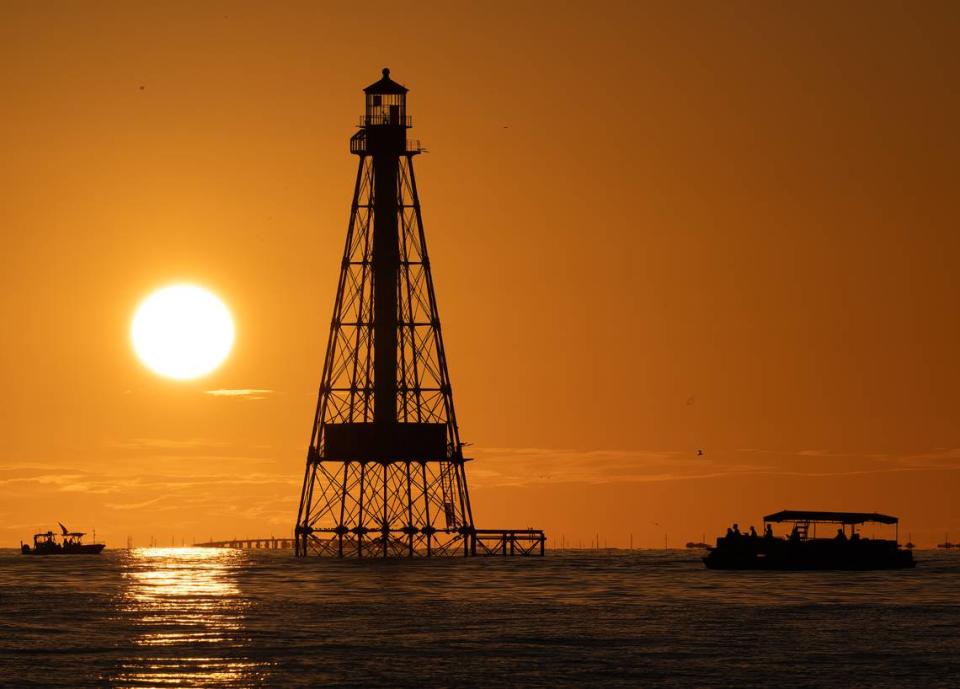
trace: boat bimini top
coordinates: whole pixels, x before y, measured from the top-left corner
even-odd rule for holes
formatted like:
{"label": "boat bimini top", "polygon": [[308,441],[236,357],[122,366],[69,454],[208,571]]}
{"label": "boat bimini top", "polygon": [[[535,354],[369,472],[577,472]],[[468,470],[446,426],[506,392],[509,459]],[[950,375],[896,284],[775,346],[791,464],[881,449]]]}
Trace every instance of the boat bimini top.
{"label": "boat bimini top", "polygon": [[898,524],[898,517],[877,513],[845,512],[815,511],[789,510],[784,510],[768,515],[763,518],[765,523],[795,522],[800,523],[831,523],[847,525],[858,525],[866,523]]}

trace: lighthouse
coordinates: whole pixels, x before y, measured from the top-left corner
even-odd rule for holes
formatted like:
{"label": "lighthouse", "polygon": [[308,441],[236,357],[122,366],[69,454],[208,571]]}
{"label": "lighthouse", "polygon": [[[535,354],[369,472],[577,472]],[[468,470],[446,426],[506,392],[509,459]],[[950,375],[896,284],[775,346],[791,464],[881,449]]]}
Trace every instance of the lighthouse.
{"label": "lighthouse", "polygon": [[368,557],[409,557],[496,554],[543,554],[545,538],[540,530],[477,529],[474,524],[463,454],[414,172],[414,158],[424,150],[407,136],[413,124],[406,105],[408,89],[391,78],[389,69],[383,69],[382,78],[364,89],[364,109],[350,143],[350,152],[359,158],[349,222],[312,428],[295,531],[297,556]]}

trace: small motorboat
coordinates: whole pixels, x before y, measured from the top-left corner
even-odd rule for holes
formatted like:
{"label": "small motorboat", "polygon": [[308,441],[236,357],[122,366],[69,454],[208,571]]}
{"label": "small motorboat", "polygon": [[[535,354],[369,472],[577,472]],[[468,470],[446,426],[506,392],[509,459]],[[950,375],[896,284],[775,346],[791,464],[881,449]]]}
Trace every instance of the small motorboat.
{"label": "small motorboat", "polygon": [[99,543],[85,544],[82,540],[86,533],[81,532],[71,532],[62,523],[58,523],[62,533],[58,534],[50,531],[33,535],[33,548],[21,542],[21,551],[23,555],[99,554],[105,548],[105,544]]}

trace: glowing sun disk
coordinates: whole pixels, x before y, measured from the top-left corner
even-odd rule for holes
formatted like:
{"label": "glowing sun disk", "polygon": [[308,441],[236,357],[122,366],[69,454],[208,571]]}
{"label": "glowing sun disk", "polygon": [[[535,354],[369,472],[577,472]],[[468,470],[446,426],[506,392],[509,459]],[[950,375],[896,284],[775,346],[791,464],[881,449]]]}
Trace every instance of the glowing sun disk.
{"label": "glowing sun disk", "polygon": [[137,356],[150,370],[167,377],[182,380],[192,379],[207,374],[219,366],[230,352],[234,339],[234,325],[229,310],[219,298],[208,290],[194,285],[180,284],[162,288],[154,292],[140,304],[134,316],[131,328],[131,340]]}

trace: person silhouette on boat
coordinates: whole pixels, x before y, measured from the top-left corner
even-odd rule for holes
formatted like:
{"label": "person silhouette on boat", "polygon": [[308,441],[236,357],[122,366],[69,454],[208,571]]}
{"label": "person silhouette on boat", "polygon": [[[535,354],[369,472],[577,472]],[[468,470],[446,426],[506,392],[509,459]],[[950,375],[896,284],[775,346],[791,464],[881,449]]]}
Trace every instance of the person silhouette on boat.
{"label": "person silhouette on boat", "polygon": [[751,539],[754,539],[758,538],[758,534],[754,526],[752,524],[750,527],[750,531],[749,535]]}
{"label": "person silhouette on boat", "polygon": [[774,539],[773,529],[772,531],[772,525],[768,523],[765,527],[764,534],[764,539]]}
{"label": "person silhouette on boat", "polygon": [[837,533],[834,540],[840,542],[847,542],[847,537],[842,527],[837,529]]}
{"label": "person silhouette on boat", "polygon": [[739,542],[742,537],[738,524],[734,523],[732,527],[728,527],[725,540],[727,543],[731,544]]}

